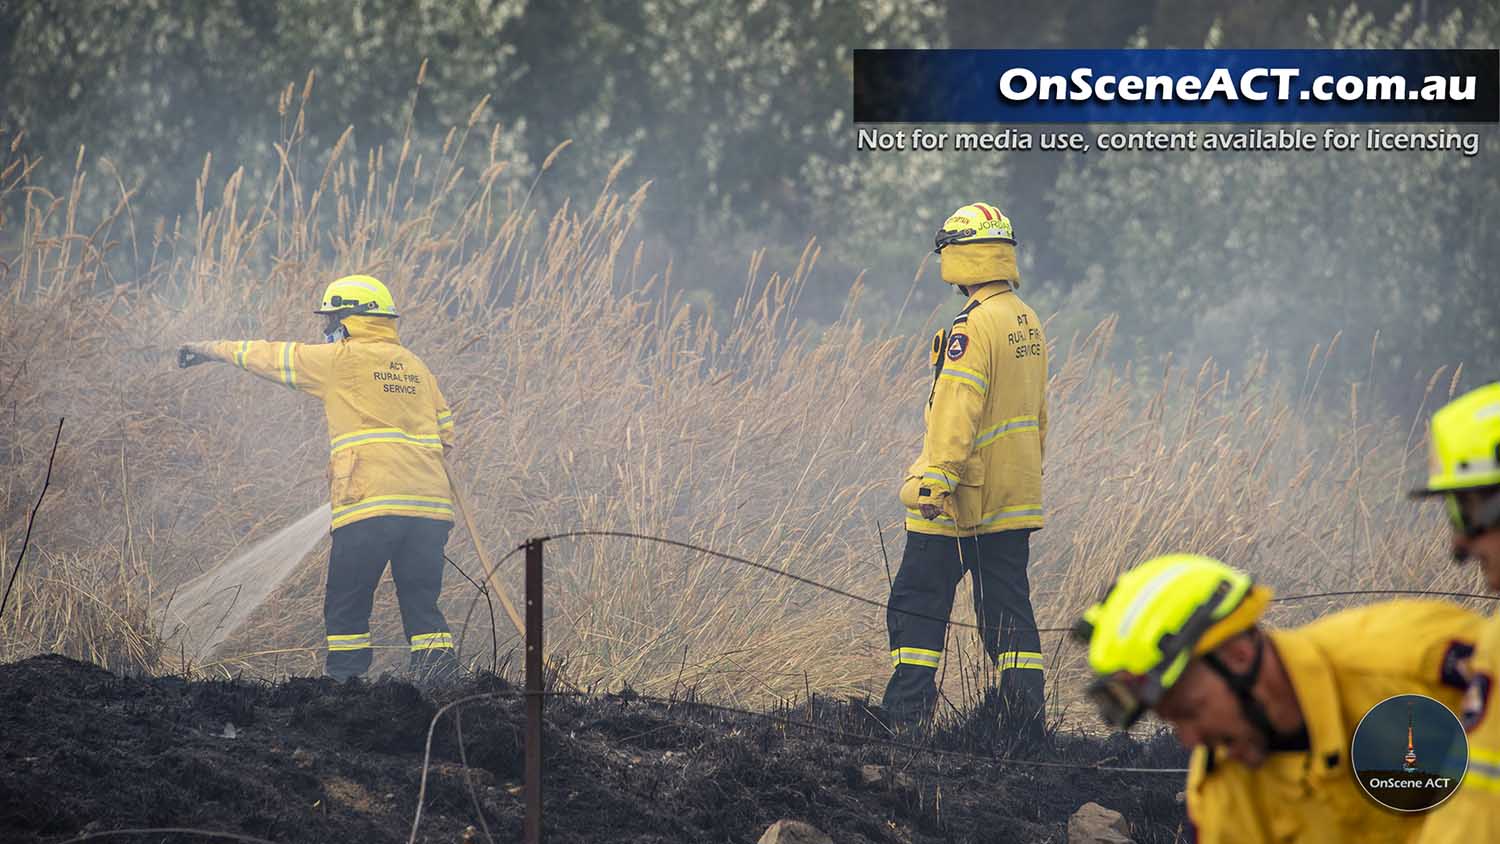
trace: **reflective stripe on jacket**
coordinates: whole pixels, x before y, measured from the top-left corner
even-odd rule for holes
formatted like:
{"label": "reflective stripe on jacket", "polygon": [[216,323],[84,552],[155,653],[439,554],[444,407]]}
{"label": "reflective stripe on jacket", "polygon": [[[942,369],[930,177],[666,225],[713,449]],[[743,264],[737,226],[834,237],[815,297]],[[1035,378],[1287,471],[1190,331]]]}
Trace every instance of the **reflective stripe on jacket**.
{"label": "reflective stripe on jacket", "polygon": [[1369,710],[1387,697],[1410,693],[1424,694],[1457,709],[1463,682],[1455,671],[1457,655],[1470,652],[1485,619],[1455,604],[1434,600],[1397,600],[1339,612],[1299,628],[1269,632],[1269,639],[1290,679],[1305,722],[1311,750],[1273,752],[1264,764],[1253,770],[1221,754],[1199,747],[1192,756],[1186,792],[1189,818],[1196,828],[1198,844],[1259,844],[1263,842],[1394,844],[1413,840],[1427,815],[1391,812],[1366,796],[1354,777],[1348,756],[1354,729]]}
{"label": "reflective stripe on jacket", "polygon": [[1421,844],[1469,844],[1481,841],[1500,841],[1500,713],[1495,712],[1495,685],[1500,676],[1500,615],[1487,620],[1471,659],[1466,666],[1467,688],[1461,703],[1460,714],[1468,736],[1469,752],[1469,768],[1457,791],[1445,802],[1429,812],[1420,839]]}
{"label": "reflective stripe on jacket", "polygon": [[442,457],[444,447],[453,444],[454,418],[431,372],[417,356],[399,344],[394,319],[358,316],[344,319],[349,338],[332,344],[259,341],[221,341],[211,344],[212,355],[266,379],[319,397],[324,403],[330,441],[332,526],[336,528],[367,518],[383,515],[407,515],[452,522],[453,505]]}
{"label": "reflective stripe on jacket", "polygon": [[[934,379],[925,415],[926,431],[922,453],[909,470],[900,496],[907,509],[907,529],[921,533],[951,536],[1043,527],[1042,460],[1047,424],[1047,349],[1040,319],[1004,281],[976,287],[950,329],[934,340]],[[923,489],[946,493],[945,510],[934,519],[923,518],[917,505]]]}

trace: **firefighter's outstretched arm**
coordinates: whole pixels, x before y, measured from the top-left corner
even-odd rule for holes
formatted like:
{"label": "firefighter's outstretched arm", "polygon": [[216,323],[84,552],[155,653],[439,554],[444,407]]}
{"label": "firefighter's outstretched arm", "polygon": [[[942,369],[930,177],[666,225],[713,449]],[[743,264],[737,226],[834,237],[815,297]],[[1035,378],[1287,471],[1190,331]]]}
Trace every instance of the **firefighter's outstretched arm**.
{"label": "firefighter's outstretched arm", "polygon": [[333,344],[310,345],[301,343],[254,340],[234,341],[206,341],[183,344],[178,351],[179,366],[186,367],[210,361],[228,362],[262,378],[321,397],[325,386],[330,380]]}
{"label": "firefighter's outstretched arm", "polygon": [[923,450],[930,462],[924,469],[918,497],[918,509],[929,519],[948,509],[948,500],[962,479],[962,467],[974,450],[975,439],[990,386],[990,354],[987,339],[979,334],[954,331],[944,352],[943,368],[935,383]]}

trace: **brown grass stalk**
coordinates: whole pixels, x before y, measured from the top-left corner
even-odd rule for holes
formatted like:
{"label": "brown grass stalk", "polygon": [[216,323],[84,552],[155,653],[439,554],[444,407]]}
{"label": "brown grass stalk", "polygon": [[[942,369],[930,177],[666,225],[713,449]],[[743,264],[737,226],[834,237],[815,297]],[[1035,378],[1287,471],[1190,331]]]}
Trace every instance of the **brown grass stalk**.
{"label": "brown grass stalk", "polygon": [[[126,200],[93,226],[78,226],[83,158],[62,195],[47,192],[27,165],[18,182],[0,182],[0,200],[23,195],[24,215],[5,236],[0,342],[7,424],[0,427],[0,521],[11,536],[45,460],[50,418],[79,419],[59,453],[55,488],[12,612],[0,621],[0,660],[51,649],[121,668],[163,670],[152,600],[324,501],[325,431],[317,402],[220,366],[177,371],[170,353],[182,340],[246,337],[313,339],[319,328],[307,311],[326,281],[345,272],[374,272],[397,292],[403,340],[427,360],[459,414],[456,462],[469,479],[476,526],[496,549],[580,526],[659,534],[737,554],[882,601],[888,590],[874,521],[893,539],[902,529],[895,491],[920,442],[929,335],[894,337],[869,328],[852,305],[837,323],[811,326],[795,318],[797,302],[818,261],[811,241],[796,266],[777,271],[752,254],[741,300],[719,314],[683,296],[670,267],[645,268],[633,232],[645,193],[616,191],[617,166],[601,196],[541,213],[524,187],[557,163],[565,140],[531,173],[465,170],[457,158],[480,110],[435,166],[416,151],[354,153],[348,134],[320,153],[292,128],[264,166],[271,184],[252,186],[244,168],[217,177],[205,158],[194,208],[178,225],[157,225],[151,256],[116,284],[101,280],[118,227],[134,231]],[[1052,401],[1046,479],[1049,527],[1033,538],[1033,590],[1041,627],[1066,627],[1114,574],[1150,555],[1183,549],[1217,556],[1288,592],[1327,588],[1473,587],[1473,576],[1446,565],[1441,517],[1399,497],[1424,448],[1420,422],[1383,418],[1349,386],[1347,409],[1335,419],[1321,399],[1329,353],[1313,352],[1298,383],[1271,380],[1263,366],[1233,375],[1206,361],[1156,372],[1107,364],[1116,322],[1108,318],[1086,337],[1053,338]],[[878,692],[888,670],[884,620],[879,611],[744,567],[638,542],[588,539],[548,545],[548,650],[566,657],[574,681],[761,704],[802,694]],[[265,673],[317,671],[325,543],[219,653],[213,667]],[[1049,633],[1042,640],[1063,709],[1080,670],[1079,649]],[[378,595],[374,635],[383,645],[402,642],[388,584]],[[1309,602],[1273,609],[1274,623],[1295,623],[1349,602]],[[474,596],[467,583],[451,577],[443,603],[456,624]],[[950,698],[973,698],[981,667],[946,672]],[[471,659],[488,662],[487,618],[467,635]],[[455,530],[448,553],[461,563],[474,558],[464,532]],[[966,586],[956,600],[955,619],[972,622]],[[377,651],[377,668],[395,667],[403,651]],[[314,189],[307,201],[298,160],[308,158]],[[966,654],[981,653],[969,630],[954,630]],[[505,575],[519,594],[519,568]]]}

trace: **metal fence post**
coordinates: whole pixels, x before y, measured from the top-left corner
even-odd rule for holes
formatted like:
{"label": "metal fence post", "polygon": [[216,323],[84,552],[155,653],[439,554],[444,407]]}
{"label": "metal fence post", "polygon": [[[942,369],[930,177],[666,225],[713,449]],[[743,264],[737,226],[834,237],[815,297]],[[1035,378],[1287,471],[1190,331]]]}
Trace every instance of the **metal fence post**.
{"label": "metal fence post", "polygon": [[525,672],[526,726],[524,792],[526,808],[523,836],[524,844],[541,844],[543,839],[542,814],[542,775],[543,759],[542,736],[542,714],[544,689],[543,658],[543,620],[542,603],[543,581],[543,539],[531,539],[526,542],[525,563]]}

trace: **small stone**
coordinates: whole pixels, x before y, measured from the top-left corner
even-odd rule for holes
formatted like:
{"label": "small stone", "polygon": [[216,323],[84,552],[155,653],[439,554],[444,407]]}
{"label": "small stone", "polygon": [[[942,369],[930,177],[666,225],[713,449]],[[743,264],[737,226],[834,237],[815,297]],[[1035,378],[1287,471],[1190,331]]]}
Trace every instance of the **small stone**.
{"label": "small stone", "polygon": [[809,824],[795,820],[783,819],[772,824],[759,839],[758,844],[833,844],[832,839],[826,834]]}
{"label": "small stone", "polygon": [[301,769],[306,769],[312,767],[316,761],[315,755],[309,751],[303,748],[297,748],[293,753],[291,758],[295,766]]}
{"label": "small stone", "polygon": [[1120,813],[1106,808],[1096,803],[1090,802],[1085,804],[1070,817],[1067,829],[1068,835],[1067,840],[1068,844],[1134,844],[1129,835],[1129,826]]}
{"label": "small stone", "polygon": [[871,788],[889,787],[893,785],[899,789],[909,789],[913,787],[913,782],[910,776],[904,772],[891,770],[888,766],[865,764],[860,769],[860,776],[862,785]]}

